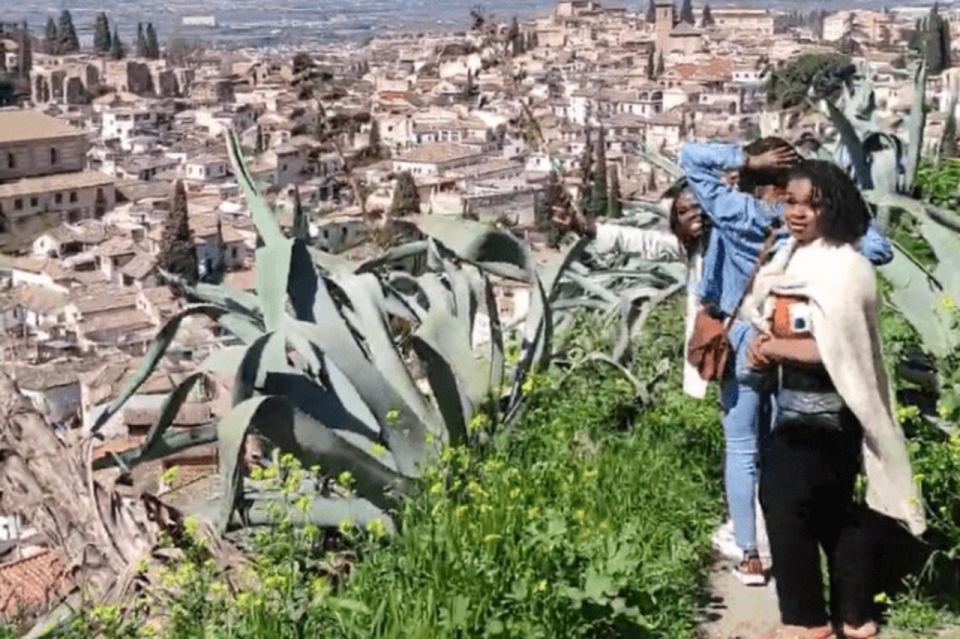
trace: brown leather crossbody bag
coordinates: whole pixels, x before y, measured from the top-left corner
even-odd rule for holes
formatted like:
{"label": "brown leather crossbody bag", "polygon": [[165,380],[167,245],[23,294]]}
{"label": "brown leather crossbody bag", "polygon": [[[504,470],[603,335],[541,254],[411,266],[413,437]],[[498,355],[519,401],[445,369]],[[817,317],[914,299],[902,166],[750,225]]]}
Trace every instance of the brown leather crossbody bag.
{"label": "brown leather crossbody bag", "polygon": [[776,226],[771,226],[768,231],[752,273],[732,313],[725,319],[718,311],[701,306],[695,317],[693,331],[687,347],[686,357],[691,366],[697,369],[702,379],[706,381],[718,381],[723,377],[730,351],[729,332],[760,269],[765,262],[773,246],[776,235]]}

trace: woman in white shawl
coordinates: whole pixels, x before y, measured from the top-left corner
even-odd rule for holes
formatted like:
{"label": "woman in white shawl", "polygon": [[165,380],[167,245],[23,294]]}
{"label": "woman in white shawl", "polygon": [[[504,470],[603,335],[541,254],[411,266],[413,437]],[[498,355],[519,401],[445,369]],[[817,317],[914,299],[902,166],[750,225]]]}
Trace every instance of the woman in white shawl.
{"label": "woman in white shawl", "polygon": [[[867,229],[869,211],[856,187],[838,166],[811,160],[793,169],[789,183],[785,216],[792,239],[758,275],[743,310],[763,333],[749,346],[748,361],[756,369],[775,368],[779,371],[778,419],[761,458],[760,496],[768,530],[783,627],[770,637],[778,639],[825,639],[834,635],[834,624],[841,625],[847,639],[864,639],[878,635],[873,584],[875,549],[867,508],[855,502],[855,487],[860,470],[866,471],[868,507],[906,524],[914,534],[921,535],[925,526],[919,492],[913,480],[904,435],[893,419],[889,386],[882,362],[876,315],[876,281],[872,266],[853,246]],[[828,614],[820,569],[820,548],[829,560],[831,603]]]}

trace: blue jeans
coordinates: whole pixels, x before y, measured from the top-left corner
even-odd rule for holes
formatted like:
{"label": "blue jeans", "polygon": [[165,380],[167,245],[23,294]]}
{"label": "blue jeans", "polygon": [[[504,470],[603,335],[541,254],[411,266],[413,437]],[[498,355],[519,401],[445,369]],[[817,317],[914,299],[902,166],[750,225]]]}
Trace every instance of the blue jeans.
{"label": "blue jeans", "polygon": [[760,391],[738,380],[746,370],[746,347],[755,331],[748,324],[736,321],[730,332],[732,350],[726,373],[721,381],[720,394],[725,440],[725,486],[728,506],[733,523],[735,540],[738,547],[746,552],[757,551],[756,512],[755,499],[758,480],[758,470],[759,438],[768,434],[772,413],[770,392]]}

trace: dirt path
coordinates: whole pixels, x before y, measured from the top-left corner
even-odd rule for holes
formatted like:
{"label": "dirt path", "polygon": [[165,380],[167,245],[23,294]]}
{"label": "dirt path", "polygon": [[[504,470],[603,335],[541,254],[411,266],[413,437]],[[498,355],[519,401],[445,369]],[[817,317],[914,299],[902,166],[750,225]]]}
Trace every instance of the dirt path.
{"label": "dirt path", "polygon": [[772,583],[764,587],[746,587],[737,580],[733,574],[729,562],[725,560],[719,560],[712,566],[709,582],[710,603],[703,611],[703,621],[701,627],[705,639],[753,639],[778,627],[779,618],[775,589]]}

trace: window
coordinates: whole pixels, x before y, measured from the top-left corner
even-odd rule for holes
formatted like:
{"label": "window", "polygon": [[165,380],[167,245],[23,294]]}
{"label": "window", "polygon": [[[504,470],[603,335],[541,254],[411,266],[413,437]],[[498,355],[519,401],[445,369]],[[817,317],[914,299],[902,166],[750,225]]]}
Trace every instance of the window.
{"label": "window", "polygon": [[23,209],[23,200],[19,198],[18,198],[14,200],[14,210],[19,211]]}
{"label": "window", "polygon": [[63,203],[63,194],[61,193],[56,193],[54,196],[54,200],[55,204],[59,205]]}
{"label": "window", "polygon": [[30,198],[30,204],[31,208],[37,208],[39,205],[39,198],[34,196]]}
{"label": "window", "polygon": [[8,153],[7,156],[7,160],[8,168],[16,168],[16,158],[14,154],[12,153]]}
{"label": "window", "polygon": [[69,201],[72,203],[76,203],[78,200],[78,195],[76,191],[71,191],[69,195]]}
{"label": "window", "polygon": [[50,162],[52,165],[56,165],[58,161],[58,153],[56,148],[51,148],[50,151]]}

